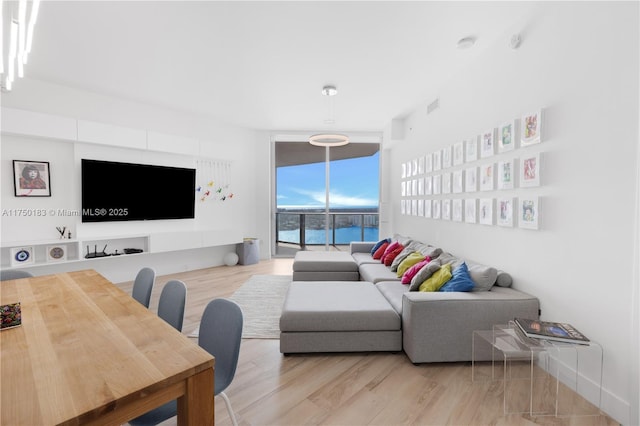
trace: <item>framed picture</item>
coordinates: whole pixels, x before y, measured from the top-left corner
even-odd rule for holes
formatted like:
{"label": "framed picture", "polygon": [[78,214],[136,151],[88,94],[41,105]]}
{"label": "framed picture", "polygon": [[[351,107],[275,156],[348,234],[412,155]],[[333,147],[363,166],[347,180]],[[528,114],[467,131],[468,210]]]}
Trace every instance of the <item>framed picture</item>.
{"label": "framed picture", "polygon": [[497,200],[497,223],[499,226],[512,227],[513,225],[513,218],[514,198],[501,198]]}
{"label": "framed picture", "polygon": [[406,215],[406,200],[402,199],[400,204],[401,210],[401,215]]}
{"label": "framed picture", "polygon": [[465,213],[465,223],[477,223],[477,199],[467,199],[464,201]]}
{"label": "framed picture", "polygon": [[418,158],[418,174],[424,174],[425,160],[426,159],[422,156]]}
{"label": "framed picture", "polygon": [[478,159],[477,145],[477,136],[476,138],[475,136],[471,138],[466,140],[465,143],[466,158],[466,162],[470,162],[475,161]]}
{"label": "framed picture", "polygon": [[478,205],[479,203],[478,210],[478,220],[480,224],[487,225],[493,225],[493,199],[480,199]]}
{"label": "framed picture", "polygon": [[432,204],[430,199],[425,199],[424,202],[424,217],[429,218],[431,218],[432,214]]}
{"label": "framed picture", "polygon": [[412,175],[414,176],[418,174],[418,159],[416,158],[412,160]]}
{"label": "framed picture", "polygon": [[515,131],[515,120],[513,120],[502,124],[498,127],[498,152],[501,153],[510,151],[515,149],[516,134]]}
{"label": "framed picture", "polygon": [[402,163],[401,166],[401,178],[405,179],[404,178],[406,177],[407,171],[406,163]]}
{"label": "framed picture", "polygon": [[403,181],[401,183],[401,196],[404,197],[406,196],[406,183],[407,182]]}
{"label": "framed picture", "polygon": [[539,143],[541,142],[542,124],[542,110],[539,110],[532,113],[526,114],[522,116],[520,124],[521,124],[521,146],[523,147]]}
{"label": "framed picture", "polygon": [[480,148],[481,158],[485,158],[495,155],[495,128],[486,131],[482,133],[481,138]]}
{"label": "framed picture", "polygon": [[498,162],[496,175],[497,173],[498,189],[502,190],[507,189],[514,189],[514,179],[515,173],[514,169],[515,165],[515,161],[513,160],[502,161]]}
{"label": "framed picture", "polygon": [[454,166],[460,165],[464,163],[464,141],[457,143],[453,145],[453,155],[452,153],[453,158],[452,161]]}
{"label": "framed picture", "polygon": [[49,162],[31,161],[13,160],[14,178],[14,190],[15,196],[47,197],[51,196],[50,173]]}
{"label": "framed picture", "polygon": [[494,188],[494,164],[493,163],[489,164],[485,164],[480,167],[480,191],[492,191]]}
{"label": "framed picture", "polygon": [[462,222],[463,213],[462,212],[462,199],[453,199],[452,202],[452,220],[458,222]]}
{"label": "framed picture", "polygon": [[426,176],[424,180],[424,194],[427,195],[431,195],[433,192],[433,187],[432,176]]}
{"label": "framed picture", "polygon": [[440,219],[441,215],[441,201],[439,200],[433,200],[432,205],[432,218],[435,219]]}
{"label": "framed picture", "polygon": [[462,193],[463,191],[463,170],[457,170],[452,173],[452,192],[455,193]]}
{"label": "framed picture", "polygon": [[423,215],[424,217],[424,200],[422,199],[418,199],[417,202],[417,215],[422,217]]}
{"label": "framed picture", "polygon": [[441,185],[442,183],[441,193],[444,194],[450,194],[451,192],[451,174],[450,172],[446,172],[442,174]]}
{"label": "framed picture", "polygon": [[442,184],[441,185],[442,180],[442,176],[440,175],[434,175],[433,178],[433,186],[432,190],[434,195],[438,195],[441,194]]}
{"label": "framed picture", "polygon": [[425,173],[429,173],[433,171],[433,159],[432,154],[429,154],[424,157],[425,159]]}
{"label": "framed picture", "polygon": [[539,217],[539,201],[538,197],[524,197],[519,199],[519,218],[518,225],[520,228],[533,229],[538,229]]}
{"label": "framed picture", "polygon": [[533,155],[521,158],[520,167],[520,187],[533,187],[540,186],[540,154]]}
{"label": "framed picture", "polygon": [[411,215],[413,216],[417,216],[417,201],[418,200],[414,199],[412,200],[411,201]]}
{"label": "framed picture", "polygon": [[452,165],[452,146],[448,146],[442,149],[442,167],[443,169],[450,168]]}
{"label": "framed picture", "polygon": [[411,177],[412,175],[412,164],[411,160],[410,160],[406,162],[406,177]]}
{"label": "framed picture", "polygon": [[20,266],[31,265],[35,263],[34,248],[33,246],[26,246],[24,247],[17,247],[11,248],[10,253],[11,259],[11,266]]}
{"label": "framed picture", "polygon": [[437,151],[432,154],[433,158],[433,171],[436,171],[441,170],[442,166],[442,151]]}
{"label": "framed picture", "polygon": [[465,170],[465,192],[477,192],[477,167],[472,167]]}
{"label": "framed picture", "polygon": [[441,215],[443,220],[451,220],[451,200],[449,199],[445,199],[441,201]]}
{"label": "framed picture", "polygon": [[424,179],[423,177],[419,177],[418,180],[417,195],[421,195],[420,196],[424,195]]}

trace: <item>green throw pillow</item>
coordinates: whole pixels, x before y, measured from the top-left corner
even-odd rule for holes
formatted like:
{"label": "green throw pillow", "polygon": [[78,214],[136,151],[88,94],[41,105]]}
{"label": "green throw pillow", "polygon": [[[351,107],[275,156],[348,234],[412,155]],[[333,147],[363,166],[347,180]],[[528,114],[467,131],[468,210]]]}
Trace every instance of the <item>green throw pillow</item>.
{"label": "green throw pillow", "polygon": [[404,273],[405,273],[407,269],[425,259],[425,258],[421,253],[417,252],[413,252],[406,257],[399,265],[397,271],[397,277],[402,277]]}
{"label": "green throw pillow", "polygon": [[436,272],[428,279],[419,286],[419,291],[424,292],[435,292],[439,290],[446,282],[450,280],[452,276],[451,271],[451,264],[445,264]]}

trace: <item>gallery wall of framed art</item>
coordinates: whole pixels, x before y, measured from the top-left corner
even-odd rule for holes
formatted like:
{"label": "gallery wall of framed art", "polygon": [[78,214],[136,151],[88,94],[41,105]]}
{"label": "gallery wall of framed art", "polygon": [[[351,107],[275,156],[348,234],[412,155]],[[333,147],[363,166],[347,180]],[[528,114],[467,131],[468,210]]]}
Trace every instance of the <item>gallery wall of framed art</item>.
{"label": "gallery wall of framed art", "polygon": [[405,215],[423,217],[427,219],[448,221],[489,226],[512,227],[535,230],[540,229],[541,197],[537,190],[544,183],[542,163],[545,154],[539,149],[530,149],[543,141],[543,109],[539,109],[515,118],[507,118],[498,126],[486,128],[474,136],[447,144],[443,147],[406,160],[401,165],[401,185],[400,214]]}

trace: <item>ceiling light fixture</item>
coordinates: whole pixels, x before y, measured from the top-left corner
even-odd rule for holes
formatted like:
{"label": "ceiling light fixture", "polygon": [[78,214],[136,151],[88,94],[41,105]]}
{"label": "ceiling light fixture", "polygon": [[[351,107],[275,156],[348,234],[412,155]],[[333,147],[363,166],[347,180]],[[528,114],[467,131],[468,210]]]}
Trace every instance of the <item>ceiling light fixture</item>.
{"label": "ceiling light fixture", "polygon": [[336,134],[318,134],[312,135],[309,139],[309,143],[312,145],[324,147],[336,147],[345,145],[349,143],[349,139],[346,135]]}
{"label": "ceiling light fixture", "polygon": [[[17,67],[17,76],[21,78],[24,76],[24,65],[27,64],[28,56],[32,46],[33,33],[39,9],[40,0],[20,0],[16,8],[16,3],[0,0],[0,46],[2,46],[2,53],[0,56],[0,72],[2,75],[2,88],[7,91],[10,91],[15,80]],[[4,40],[10,40],[6,45],[9,51],[5,53],[5,45]]]}
{"label": "ceiling light fixture", "polygon": [[477,38],[470,36],[462,38],[457,42],[457,48],[460,49],[466,49],[470,48],[475,45],[476,39]]}
{"label": "ceiling light fixture", "polygon": [[[336,147],[345,145],[349,143],[349,138],[345,135],[334,133],[324,133],[322,134],[317,134],[313,135],[309,138],[309,142],[311,145],[323,147]],[[324,120],[324,124],[334,124],[332,105],[332,99],[330,98],[337,94],[337,89],[335,86],[327,85],[322,88],[321,94],[328,97],[329,109],[329,118]]]}

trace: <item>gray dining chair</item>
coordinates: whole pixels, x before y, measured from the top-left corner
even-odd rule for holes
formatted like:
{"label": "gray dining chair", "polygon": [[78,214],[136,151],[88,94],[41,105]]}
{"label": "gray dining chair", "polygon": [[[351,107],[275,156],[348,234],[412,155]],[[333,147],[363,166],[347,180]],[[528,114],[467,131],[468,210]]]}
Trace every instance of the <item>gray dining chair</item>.
{"label": "gray dining chair", "polygon": [[179,280],[170,280],[164,286],[160,295],[158,307],[157,315],[179,331],[182,331],[187,289],[185,284]]}
{"label": "gray dining chair", "polygon": [[[205,309],[200,323],[198,344],[215,357],[214,382],[214,396],[220,395],[224,401],[233,425],[237,426],[237,421],[229,399],[224,392],[231,383],[235,375],[239,356],[240,346],[242,338],[243,316],[241,308],[233,301],[219,297],[209,302]],[[153,426],[177,415],[177,400],[174,400],[128,422],[133,426]]]}
{"label": "gray dining chair", "polygon": [[137,274],[134,281],[132,292],[132,297],[147,308],[149,307],[151,295],[155,279],[155,272],[152,268],[144,267]]}
{"label": "gray dining chair", "polygon": [[27,271],[21,270],[14,270],[10,269],[8,270],[4,270],[0,271],[0,281],[1,281],[24,278],[32,277],[35,276],[31,273]]}

